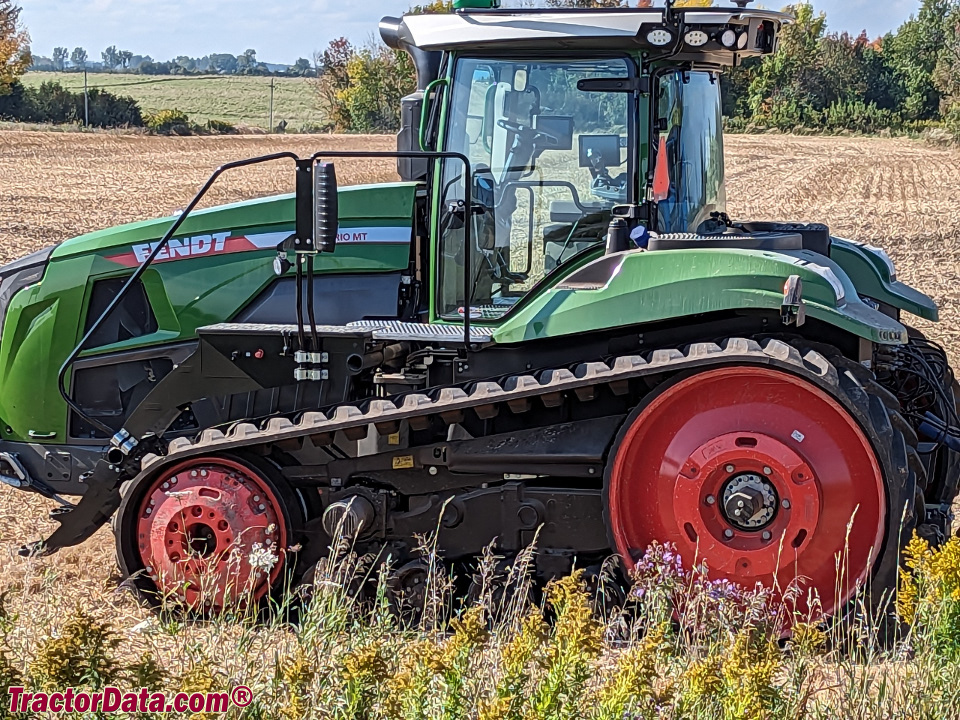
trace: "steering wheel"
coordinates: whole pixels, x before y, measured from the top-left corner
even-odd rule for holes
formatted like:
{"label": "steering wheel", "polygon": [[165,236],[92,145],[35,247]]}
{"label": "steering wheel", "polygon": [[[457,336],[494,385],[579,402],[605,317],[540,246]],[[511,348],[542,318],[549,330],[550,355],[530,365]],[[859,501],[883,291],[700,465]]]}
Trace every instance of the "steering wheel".
{"label": "steering wheel", "polygon": [[549,146],[559,146],[560,142],[559,138],[552,134],[544,131],[524,126],[504,119],[497,120],[498,126],[511,132],[521,135],[533,136],[529,138],[533,144],[537,144],[538,140],[543,139]]}

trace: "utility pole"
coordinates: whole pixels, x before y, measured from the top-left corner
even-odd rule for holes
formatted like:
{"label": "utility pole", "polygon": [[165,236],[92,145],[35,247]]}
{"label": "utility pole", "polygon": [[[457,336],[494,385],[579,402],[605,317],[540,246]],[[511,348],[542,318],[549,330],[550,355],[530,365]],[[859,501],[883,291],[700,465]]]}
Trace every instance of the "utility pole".
{"label": "utility pole", "polygon": [[269,121],[269,131],[272,133],[274,130],[274,103],[275,81],[275,77],[271,76],[270,89],[270,98]]}
{"label": "utility pole", "polygon": [[84,126],[89,128],[89,104],[88,93],[87,74],[87,70],[84,66]]}

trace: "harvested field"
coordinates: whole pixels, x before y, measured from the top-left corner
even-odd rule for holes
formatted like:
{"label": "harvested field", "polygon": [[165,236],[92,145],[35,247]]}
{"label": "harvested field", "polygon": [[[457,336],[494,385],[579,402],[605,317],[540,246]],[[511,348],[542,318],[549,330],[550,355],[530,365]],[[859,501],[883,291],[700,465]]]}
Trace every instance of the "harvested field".
{"label": "harvested field", "polygon": [[[896,259],[901,279],[934,296],[943,308],[944,322],[930,332],[950,346],[960,341],[960,300],[952,270],[960,265],[960,217],[954,208],[960,200],[960,151],[933,147],[907,139],[759,136],[732,136],[727,142],[729,212],[734,218],[779,219],[828,222],[836,235],[881,245]],[[0,261],[6,262],[28,252],[75,235],[124,222],[147,219],[183,206],[218,163],[286,149],[303,154],[325,149],[390,150],[394,138],[379,136],[254,136],[167,138],[130,135],[26,132],[0,132]],[[241,171],[218,184],[209,195],[209,205],[291,190],[290,177],[279,165]],[[390,161],[356,160],[337,164],[342,184],[369,183],[392,177]],[[952,357],[960,360],[960,344]]]}
{"label": "harvested field", "polygon": [[[954,363],[960,365],[960,298],[956,277],[960,262],[960,151],[935,148],[907,139],[806,138],[773,136],[741,136],[728,138],[728,193],[731,217],[829,222],[834,234],[883,246],[897,262],[900,279],[934,296],[942,307],[943,323],[922,328],[948,347]],[[392,149],[392,137],[268,136],[164,138],[109,134],[0,132],[0,261],[5,262],[68,237],[126,221],[142,220],[182,208],[213,169],[222,162],[287,149],[303,154],[325,149]],[[21,616],[6,640],[15,660],[62,624],[65,613],[76,606],[114,626],[121,634],[125,660],[151,652],[171,674],[186,673],[205,665],[216,669],[218,682],[234,683],[254,666],[264,684],[275,663],[295,652],[295,642],[281,629],[258,635],[218,624],[184,629],[174,621],[160,625],[116,586],[112,536],[104,530],[82,547],[66,550],[51,558],[20,560],[15,551],[24,542],[49,534],[53,524],[45,518],[50,503],[0,487],[0,618]],[[292,190],[289,174],[278,167],[244,171],[213,190],[208,205]],[[338,163],[341,184],[368,183],[393,177],[391,162],[361,160]],[[862,681],[856,669],[843,679],[817,668],[839,694]],[[858,707],[844,708],[842,717],[886,717],[878,707],[877,715],[860,714]],[[902,689],[908,699],[928,691]],[[245,649],[235,650],[240,635]]]}

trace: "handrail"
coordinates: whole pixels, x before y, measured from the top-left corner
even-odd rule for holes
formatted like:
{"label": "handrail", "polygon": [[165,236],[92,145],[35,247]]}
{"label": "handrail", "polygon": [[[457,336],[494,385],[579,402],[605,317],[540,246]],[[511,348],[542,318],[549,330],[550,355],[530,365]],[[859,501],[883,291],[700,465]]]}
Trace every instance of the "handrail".
{"label": "handrail", "polygon": [[[225,172],[266,162],[288,159],[297,163],[303,161],[297,154],[287,151],[229,163],[218,167],[183,211],[175,220],[144,262],[137,268],[100,316],[91,326],[61,366],[58,376],[58,389],[67,406],[83,419],[110,437],[114,434],[114,430],[98,419],[90,417],[70,396],[66,388],[66,376],[90,340],[140,280],[151,265],[165,249],[173,236],[193,212],[215,183]],[[377,158],[443,160],[447,159],[461,161],[465,170],[464,178],[466,189],[463,209],[465,214],[464,241],[465,246],[464,277],[465,306],[464,319],[464,342],[466,347],[470,346],[470,316],[472,201],[471,183],[472,173],[470,160],[463,154],[451,152],[423,151],[368,151],[362,152],[340,151],[316,152],[310,159],[315,162],[322,158]]]}

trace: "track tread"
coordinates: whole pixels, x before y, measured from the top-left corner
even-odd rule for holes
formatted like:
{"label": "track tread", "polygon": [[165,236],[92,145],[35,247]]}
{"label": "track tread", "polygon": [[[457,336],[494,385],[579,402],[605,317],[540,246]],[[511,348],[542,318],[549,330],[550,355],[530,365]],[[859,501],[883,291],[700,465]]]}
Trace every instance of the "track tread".
{"label": "track tread", "polygon": [[616,392],[632,380],[651,379],[725,365],[741,364],[770,366],[805,378],[840,400],[867,432],[888,483],[888,526],[899,534],[899,542],[884,542],[874,574],[872,597],[877,602],[896,586],[900,552],[918,525],[916,509],[917,487],[926,487],[925,469],[916,449],[917,436],[900,412],[896,398],[877,383],[872,373],[828,346],[774,339],[730,338],[718,343],[696,343],[681,349],[659,349],[643,355],[627,355],[600,362],[583,363],[570,369],[560,368],[435,390],[429,394],[413,393],[391,401],[380,399],[340,406],[328,412],[306,412],[297,421],[276,417],[260,427],[244,420],[225,430],[205,431],[196,440],[180,439],[170,442],[166,456],[146,456],[136,483],[174,463],[200,455],[237,452],[249,447],[308,437],[316,443],[332,443],[335,433],[373,426],[382,434],[406,419],[415,427],[427,427],[432,418],[449,418],[471,409],[486,418],[494,415],[502,407],[521,413],[536,399],[553,408],[564,394],[588,403],[602,385]]}

